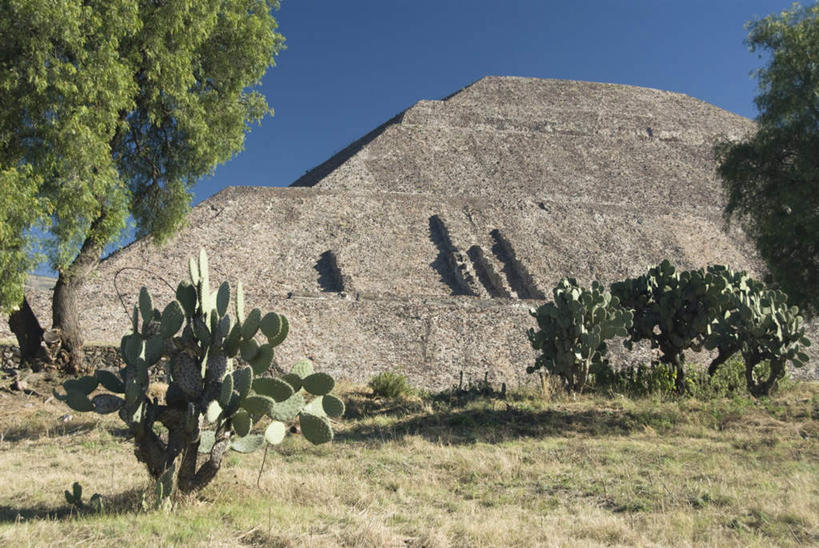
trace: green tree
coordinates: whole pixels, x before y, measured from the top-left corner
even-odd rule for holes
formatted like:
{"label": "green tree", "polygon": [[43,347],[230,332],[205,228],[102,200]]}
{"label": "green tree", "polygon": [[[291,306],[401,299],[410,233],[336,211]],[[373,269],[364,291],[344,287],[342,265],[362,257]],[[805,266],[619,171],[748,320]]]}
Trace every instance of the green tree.
{"label": "green tree", "polygon": [[716,152],[721,177],[728,196],[725,218],[740,220],[768,266],[774,282],[809,316],[819,312],[819,172],[819,3],[806,8],[795,3],[790,10],[748,23],[747,43],[751,51],[767,58],[769,64],[756,72],[759,82],[759,93],[755,100],[759,111],[757,132],[740,142],[724,142],[717,145]]}
{"label": "green tree", "polygon": [[77,291],[97,267],[104,247],[118,238],[130,214],[134,219],[138,236],[151,236],[158,244],[180,228],[190,204],[190,188],[200,178],[241,150],[248,127],[271,112],[264,97],[254,89],[284,43],[271,12],[280,4],[275,0],[4,0],[0,5],[0,167],[3,179],[0,200],[0,306],[7,311],[19,303],[26,268],[26,230],[40,220],[50,235],[47,248],[49,263],[59,274],[53,297],[53,326],[60,328],[64,347],[70,351],[72,369],[82,364],[82,339],[75,303]]}
{"label": "green tree", "polygon": [[26,278],[28,269],[34,267],[36,261],[31,249],[31,240],[27,229],[47,213],[36,195],[37,186],[31,176],[27,167],[23,166],[19,168],[0,168],[0,281],[0,304],[6,309],[14,308],[22,302],[23,296],[22,288]]}

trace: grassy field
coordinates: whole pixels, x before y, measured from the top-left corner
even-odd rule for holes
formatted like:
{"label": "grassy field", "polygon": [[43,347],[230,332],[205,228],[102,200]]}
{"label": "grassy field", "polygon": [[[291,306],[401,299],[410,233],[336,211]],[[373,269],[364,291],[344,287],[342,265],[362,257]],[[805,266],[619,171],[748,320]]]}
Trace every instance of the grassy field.
{"label": "grassy field", "polygon": [[[216,480],[198,496],[179,501],[175,510],[149,509],[152,489],[117,419],[72,413],[57,400],[0,391],[0,544],[12,546],[41,545],[375,546],[744,545],[819,544],[819,383],[801,383],[768,400],[756,401],[744,397],[709,400],[584,396],[574,400],[563,397],[547,399],[537,394],[510,394],[505,400],[489,397],[414,396],[392,400],[372,399],[365,388],[347,387],[348,412],[332,444],[314,447],[295,435],[270,454],[256,486],[263,454],[231,455]],[[83,484],[86,499],[96,491],[104,497],[104,512],[76,514],[62,496],[75,480]]]}

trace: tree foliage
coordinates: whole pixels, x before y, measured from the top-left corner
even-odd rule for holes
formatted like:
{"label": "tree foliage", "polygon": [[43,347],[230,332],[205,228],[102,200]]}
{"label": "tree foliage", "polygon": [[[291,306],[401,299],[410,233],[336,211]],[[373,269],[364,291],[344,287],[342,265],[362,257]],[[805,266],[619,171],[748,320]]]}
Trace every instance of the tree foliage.
{"label": "tree foliage", "polygon": [[278,8],[277,0],[11,0],[0,3],[0,171],[0,192],[0,307],[7,309],[19,303],[20,287],[28,263],[25,244],[26,229],[40,219],[50,234],[48,256],[52,267],[64,273],[85,248],[98,258],[103,246],[116,239],[132,214],[139,236],[150,235],[161,242],[179,228],[189,207],[191,185],[241,149],[249,126],[271,112],[263,96],[254,89],[284,43],[270,10]]}
{"label": "tree foliage", "polygon": [[716,147],[720,175],[728,195],[725,218],[740,220],[766,263],[774,280],[805,313],[811,315],[819,312],[819,167],[819,3],[806,8],[795,4],[791,10],[748,23],[747,43],[752,51],[768,57],[768,65],[758,70],[759,93],[755,101],[759,111],[757,132],[740,142],[723,142]]}
{"label": "tree foliage", "polygon": [[34,266],[35,260],[31,247],[31,238],[27,229],[46,213],[36,195],[36,185],[32,184],[32,178],[26,173],[27,167],[9,168],[0,170],[0,281],[0,308],[15,308],[23,299],[23,288],[28,269]]}

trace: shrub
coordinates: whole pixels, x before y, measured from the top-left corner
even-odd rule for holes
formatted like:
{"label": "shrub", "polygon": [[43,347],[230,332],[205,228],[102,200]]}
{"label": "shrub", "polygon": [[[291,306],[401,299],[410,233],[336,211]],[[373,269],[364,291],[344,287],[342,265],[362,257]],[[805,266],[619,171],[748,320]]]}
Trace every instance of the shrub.
{"label": "shrub", "polygon": [[[640,364],[615,371],[608,365],[597,367],[593,370],[593,385],[596,390],[623,394],[634,397],[641,397],[653,395],[677,395],[676,370],[670,364],[656,363],[654,364]],[[735,357],[726,362],[713,376],[708,374],[706,370],[696,369],[688,372],[685,379],[685,391],[688,396],[705,401],[715,398],[739,396],[745,393],[745,383],[744,376],[745,364],[741,358]],[[757,369],[765,369],[766,364],[762,363]]]}
{"label": "shrub", "polygon": [[[788,305],[787,296],[782,292],[766,288],[764,284],[749,277],[743,272],[735,274],[729,272],[733,283],[729,296],[730,302],[724,314],[719,316],[703,345],[709,349],[718,349],[720,355],[728,355],[739,352],[745,363],[745,379],[748,392],[757,397],[769,394],[786,374],[786,362],[791,362],[794,367],[801,367],[810,359],[804,351],[811,343],[805,336],[805,328],[797,307]],[[708,371],[713,373],[716,369],[713,364]],[[767,366],[759,367],[766,360]]]}
{"label": "shrub", "polygon": [[560,377],[569,392],[580,392],[585,385],[590,369],[604,364],[607,347],[605,341],[615,336],[626,336],[632,321],[632,312],[620,307],[618,298],[603,290],[603,286],[597,282],[593,282],[591,290],[581,288],[574,279],[564,278],[553,290],[554,301],[546,303],[530,313],[537,320],[539,331],[529,328],[527,335],[533,348],[542,352],[533,366],[526,368],[530,374],[542,368]]}
{"label": "shrub", "polygon": [[384,371],[372,377],[367,385],[372,389],[373,396],[388,399],[395,399],[405,397],[411,395],[414,391],[405,375],[390,371]]}
{"label": "shrub", "polygon": [[592,369],[594,389],[624,394],[635,397],[641,397],[656,394],[670,394],[676,392],[675,369],[667,364],[659,363],[657,364],[640,364],[614,371],[609,364],[601,364]]}
{"label": "shrub", "polygon": [[699,346],[707,335],[711,324],[727,306],[729,289],[726,279],[721,275],[712,271],[696,270],[679,272],[665,259],[661,264],[649,270],[648,274],[612,284],[611,293],[619,298],[623,306],[633,311],[635,320],[629,330],[629,337],[623,344],[630,350],[633,344],[642,340],[649,340],[652,347],[661,350],[661,362],[673,367],[676,389],[681,393],[685,388],[684,351]]}
{"label": "shrub", "polygon": [[[94,375],[66,381],[63,385],[66,394],[53,393],[75,410],[103,414],[118,412],[134,438],[136,458],[147,466],[156,483],[160,500],[176,491],[189,492],[201,489],[214,478],[228,448],[244,454],[282,441],[288,429],[286,423],[298,419],[304,436],[314,444],[331,441],[333,433],[327,417],[343,415],[344,404],[330,393],[335,383],[326,373],[314,373],[311,362],[304,360],[296,363],[290,373],[278,379],[266,375],[272,363],[273,349],[288,335],[289,325],[285,317],[274,313],[263,315],[255,308],[245,317],[243,289],[240,282],[235,293],[235,319],[227,314],[231,288],[226,281],[214,292],[210,292],[207,257],[203,249],[198,262],[190,260],[191,283],[179,283],[175,299],[161,311],[155,308],[148,290],[142,287],[132,320],[133,332],[121,338],[121,351],[125,366],[117,371],[98,370]],[[164,404],[149,396],[149,368],[166,358],[169,381]],[[272,419],[263,434],[253,434],[250,430],[266,416]],[[260,330],[267,341],[260,345],[254,337]],[[89,397],[100,385],[108,391]],[[250,365],[241,365],[234,360],[239,356]],[[316,396],[308,403],[304,396],[305,392]]]}

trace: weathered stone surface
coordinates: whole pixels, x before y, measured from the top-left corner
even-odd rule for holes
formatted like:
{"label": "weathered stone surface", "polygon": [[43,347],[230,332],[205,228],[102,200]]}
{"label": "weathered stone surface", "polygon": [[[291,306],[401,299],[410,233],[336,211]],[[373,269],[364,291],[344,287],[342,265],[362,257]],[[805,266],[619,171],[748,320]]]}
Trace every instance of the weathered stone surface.
{"label": "weathered stone surface", "polygon": [[[123,364],[119,354],[119,345],[113,343],[110,345],[88,345],[84,347],[85,356],[91,370],[108,367],[119,367]],[[9,342],[8,344],[0,344],[0,367],[13,370],[20,366],[20,354],[17,347]]]}
{"label": "weathered stone surface", "polygon": [[[524,332],[535,323],[526,312],[564,276],[574,276],[586,285],[594,278],[606,283],[641,273],[665,258],[685,269],[720,263],[761,275],[761,266],[740,231],[724,232],[721,192],[710,147],[718,135],[738,137],[753,128],[753,122],[681,94],[628,86],[548,80],[491,77],[483,79],[442,101],[421,101],[294,182],[304,188],[226,188],[192,210],[188,225],[168,246],[159,249],[139,240],[106,259],[83,291],[81,320],[90,340],[116,344],[129,325],[127,309],[134,305],[140,286],[147,285],[158,303],[168,302],[178,281],[187,277],[187,258],[205,246],[210,257],[211,280],[243,281],[249,306],[285,313],[291,321],[290,337],[276,351],[276,361],[285,366],[303,356],[313,358],[325,372],[361,381],[386,368],[403,371],[417,384],[440,389],[456,382],[460,374],[514,384],[525,380],[524,367],[534,359]],[[29,298],[43,325],[49,325],[48,293],[34,291]]]}

